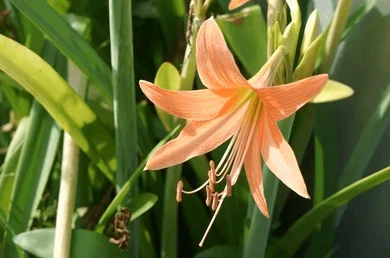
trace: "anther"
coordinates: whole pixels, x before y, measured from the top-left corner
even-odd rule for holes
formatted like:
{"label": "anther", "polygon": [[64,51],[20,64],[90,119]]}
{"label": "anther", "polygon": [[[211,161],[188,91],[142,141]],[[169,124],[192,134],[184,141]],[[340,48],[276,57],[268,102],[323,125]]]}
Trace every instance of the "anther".
{"label": "anther", "polygon": [[213,195],[212,206],[213,207],[211,207],[214,212],[218,206],[219,196],[217,192],[216,191]]}
{"label": "anther", "polygon": [[209,206],[210,206],[212,201],[213,195],[209,186],[206,186],[206,191],[207,195],[206,200],[206,205]]}
{"label": "anther", "polygon": [[211,192],[214,192],[214,183],[216,183],[212,181],[212,172],[210,169],[208,172],[209,181],[208,179],[209,185],[209,189],[210,187]]}
{"label": "anther", "polygon": [[231,181],[231,177],[232,176],[228,175],[226,177],[226,194],[229,198],[232,194],[232,188]]}
{"label": "anther", "polygon": [[210,173],[209,177],[212,183],[215,184],[216,182],[216,177],[215,164],[213,160],[210,160],[209,165],[210,165],[210,169],[211,173]]}
{"label": "anther", "polygon": [[181,180],[177,183],[177,187],[176,200],[177,202],[181,202],[182,200],[182,195],[183,183]]}

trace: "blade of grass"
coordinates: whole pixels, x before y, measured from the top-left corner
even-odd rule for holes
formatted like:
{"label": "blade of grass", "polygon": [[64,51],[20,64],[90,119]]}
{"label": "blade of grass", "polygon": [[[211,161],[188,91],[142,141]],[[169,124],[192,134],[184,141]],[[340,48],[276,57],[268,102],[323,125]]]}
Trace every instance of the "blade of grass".
{"label": "blade of grass", "polygon": [[94,85],[102,94],[107,102],[112,103],[112,87],[111,73],[108,67],[104,62],[86,41],[75,31],[71,27],[64,18],[53,9],[44,1],[16,0],[10,0],[10,2],[32,21],[53,43],[63,54],[74,62],[85,74]]}
{"label": "blade of grass", "polygon": [[14,184],[15,175],[22,147],[25,141],[25,137],[29,129],[29,118],[23,118],[20,122],[9,146],[4,162],[2,166],[2,172],[0,175],[0,211],[4,214],[8,214],[12,191]]}
{"label": "blade of grass", "polygon": [[[39,103],[34,102],[30,117],[30,127],[25,139],[15,176],[15,180],[11,200],[8,222],[16,234],[27,231],[31,225],[33,217],[37,208],[42,195],[53,164],[60,137],[60,130],[51,117],[45,111]],[[6,245],[3,251],[4,257],[14,257],[16,250],[11,239],[7,236],[6,241]]]}
{"label": "blade of grass", "polygon": [[[111,51],[111,61],[113,80],[114,104],[114,116],[116,147],[116,155],[118,164],[118,168],[116,173],[117,181],[117,191],[126,183],[128,178],[132,176],[132,172],[137,168],[137,119],[135,95],[135,86],[133,58],[132,10],[132,0],[109,0],[110,41]],[[140,224],[138,222],[131,224],[132,236],[130,246],[126,252],[131,253],[131,257],[139,257]],[[137,195],[138,191],[138,183],[131,190],[131,195]]]}
{"label": "blade of grass", "polygon": [[[375,110],[367,124],[354,149],[353,153],[352,153],[346,166],[341,174],[338,184],[338,188],[341,189],[361,178],[382,136],[390,122],[390,82],[386,87],[382,94],[382,96]],[[346,208],[343,208],[338,214],[338,222],[339,222]]]}
{"label": "blade of grass", "polygon": [[267,254],[266,257],[292,257],[306,238],[315,228],[319,222],[320,222],[331,213],[355,197],[378,185],[383,183],[390,179],[390,167],[387,167],[350,185],[346,187],[324,200],[311,210],[308,212],[292,225],[281,240],[280,240],[274,253]]}
{"label": "blade of grass", "polygon": [[[90,157],[110,180],[114,182],[113,173],[116,169],[116,160],[114,154],[114,142],[112,137],[89,107],[69,86],[54,69],[33,52],[14,41],[10,39],[0,35],[0,69],[4,71],[11,77],[18,82],[38,100],[48,111],[51,115],[60,125],[66,131],[72,136],[80,148],[87,153]],[[57,90],[52,90],[55,84]]]}

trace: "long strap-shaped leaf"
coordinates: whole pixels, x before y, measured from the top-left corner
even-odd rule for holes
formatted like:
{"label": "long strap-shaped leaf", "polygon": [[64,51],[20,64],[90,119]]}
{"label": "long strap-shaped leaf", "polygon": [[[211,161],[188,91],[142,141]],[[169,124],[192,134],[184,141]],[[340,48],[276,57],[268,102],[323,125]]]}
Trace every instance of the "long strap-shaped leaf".
{"label": "long strap-shaped leaf", "polygon": [[323,201],[303,216],[291,227],[280,241],[276,248],[277,252],[265,256],[268,257],[292,257],[306,238],[315,228],[319,222],[321,222],[328,215],[355,197],[380,184],[385,182],[390,179],[390,167],[387,167],[346,187]]}
{"label": "long strap-shaped leaf", "polygon": [[54,69],[37,55],[27,48],[8,38],[0,35],[0,70],[2,70],[19,83],[36,98],[59,124],[62,128],[70,134],[80,148],[89,155],[89,156],[110,180],[114,181],[113,171],[116,171],[116,165],[114,139],[89,107]]}
{"label": "long strap-shaped leaf", "polygon": [[47,4],[46,1],[28,0],[10,0],[10,2],[32,21],[53,43],[64,55],[70,59],[79,67],[102,94],[108,102],[112,102],[112,87],[111,74],[109,68],[88,43],[67,23],[65,19]]}

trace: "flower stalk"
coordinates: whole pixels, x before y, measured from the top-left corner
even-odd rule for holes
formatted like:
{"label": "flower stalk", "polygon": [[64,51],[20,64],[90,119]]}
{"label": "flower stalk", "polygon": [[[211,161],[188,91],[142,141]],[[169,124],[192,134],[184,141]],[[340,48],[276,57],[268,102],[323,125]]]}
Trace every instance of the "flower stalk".
{"label": "flower stalk", "polygon": [[[63,156],[61,168],[61,174],[59,196],[56,223],[56,227],[54,245],[54,258],[70,258],[72,229],[72,219],[74,211],[77,188],[77,184],[80,150],[70,135],[65,132],[64,134],[63,151]],[[69,83],[74,89],[78,93],[83,97],[85,95],[87,82],[86,77],[82,75],[72,62],[68,62]]]}

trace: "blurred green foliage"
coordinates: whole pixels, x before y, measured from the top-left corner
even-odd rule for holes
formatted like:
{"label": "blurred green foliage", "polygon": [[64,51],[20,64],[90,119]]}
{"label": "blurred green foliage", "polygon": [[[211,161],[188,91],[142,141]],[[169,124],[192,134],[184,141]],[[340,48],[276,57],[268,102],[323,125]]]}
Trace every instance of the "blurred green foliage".
{"label": "blurred green foliage", "polygon": [[[275,257],[325,257],[339,252],[334,230],[342,220],[343,209],[334,217],[336,209],[357,195],[388,179],[388,168],[361,180],[367,167],[373,172],[388,166],[388,155],[374,153],[389,123],[389,91],[388,48],[383,47],[389,38],[375,40],[379,33],[374,30],[390,11],[387,1],[362,2],[352,8],[342,39],[343,48],[330,72],[331,77],[350,86],[357,94],[346,100],[306,106],[282,125],[297,156],[313,201],[298,198],[268,172],[265,186],[269,204],[274,215],[269,219],[262,218],[252,200],[245,177],[241,176],[234,188],[234,195],[224,205],[203,247],[197,245],[213,214],[205,208],[203,193],[188,196],[178,205],[174,204],[175,176],[167,177],[165,171],[143,171],[143,167],[150,152],[175,134],[173,119],[152,106],[139,90],[138,80],[154,81],[164,88],[178,88],[179,73],[186,60],[185,49],[195,47],[188,42],[187,21],[201,24],[201,20],[191,19],[189,0],[137,0],[116,2],[131,4],[132,9],[111,8],[108,0],[2,0],[0,6],[0,141],[0,257],[8,258],[33,256],[52,257],[54,232],[60,180],[62,153],[62,130],[68,131],[83,152],[80,158],[76,203],[73,219],[72,257],[244,257]],[[266,0],[252,1],[241,9],[228,11],[228,0],[212,1],[206,16],[214,15],[241,70],[248,78],[257,72],[267,59],[267,40],[270,36],[266,22]],[[314,8],[312,1],[299,1],[302,17],[295,17],[296,12],[285,11],[287,24],[275,29],[275,44],[283,44],[292,50],[291,75],[296,79],[308,76],[320,66],[323,48],[328,36],[326,15],[332,17],[336,1],[314,1],[319,10],[311,16],[305,40],[304,32],[307,20]],[[181,177],[187,188],[196,188],[207,177],[208,159],[219,160],[227,146],[223,145],[214,151],[168,171],[182,170]],[[113,227],[122,206],[129,207],[132,213],[130,239],[121,239]],[[72,62],[87,79],[86,96],[79,96],[70,86],[68,62]],[[325,94],[317,97],[314,102],[331,101],[349,96],[353,90],[333,80]],[[303,22],[300,30],[282,34],[289,21],[299,22]],[[377,51],[372,58],[358,56],[356,62],[354,54],[372,53],[380,45],[387,57],[386,61]],[[372,38],[362,43],[359,37],[362,22]],[[130,241],[130,252],[122,252],[113,242]],[[197,77],[193,85],[196,90],[204,87]],[[368,27],[372,19],[377,25]],[[176,82],[167,86],[172,77]],[[364,207],[359,212],[368,213]]]}

